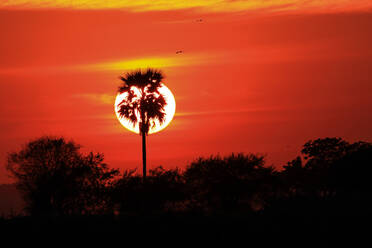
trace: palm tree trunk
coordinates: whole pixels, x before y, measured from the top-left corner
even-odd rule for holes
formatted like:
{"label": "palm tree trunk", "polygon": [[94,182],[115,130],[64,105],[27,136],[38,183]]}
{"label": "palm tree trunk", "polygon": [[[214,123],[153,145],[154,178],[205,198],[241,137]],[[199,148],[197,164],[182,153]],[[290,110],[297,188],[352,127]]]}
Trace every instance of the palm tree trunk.
{"label": "palm tree trunk", "polygon": [[143,165],[143,180],[147,179],[146,178],[146,135],[143,131],[142,136],[142,149]]}

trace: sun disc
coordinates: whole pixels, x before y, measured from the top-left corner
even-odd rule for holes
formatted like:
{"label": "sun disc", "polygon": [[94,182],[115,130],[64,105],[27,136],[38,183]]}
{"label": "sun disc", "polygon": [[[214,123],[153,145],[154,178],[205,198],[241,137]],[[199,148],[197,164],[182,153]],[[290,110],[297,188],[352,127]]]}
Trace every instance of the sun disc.
{"label": "sun disc", "polygon": [[[155,127],[150,127],[149,134],[155,133],[160,131],[167,127],[173,118],[175,113],[176,105],[174,96],[167,86],[166,87],[163,83],[162,85],[159,89],[159,91],[164,97],[167,103],[164,108],[165,114],[165,120],[160,126],[160,124],[156,119],[155,123],[156,123]],[[118,104],[127,98],[128,94],[126,93],[121,93],[123,94],[118,93],[116,97],[115,104],[115,110],[116,116],[120,123],[128,130],[136,133],[139,134],[139,126],[137,122],[134,126],[125,118],[121,118],[118,112],[119,110]],[[133,90],[137,90],[135,87]]]}

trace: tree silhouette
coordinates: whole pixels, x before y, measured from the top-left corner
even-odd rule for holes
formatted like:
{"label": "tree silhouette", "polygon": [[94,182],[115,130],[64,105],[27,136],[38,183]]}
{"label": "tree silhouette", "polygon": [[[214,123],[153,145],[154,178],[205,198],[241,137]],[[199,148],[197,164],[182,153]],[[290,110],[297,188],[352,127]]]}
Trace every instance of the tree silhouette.
{"label": "tree silhouette", "polygon": [[143,173],[143,178],[146,179],[146,136],[148,135],[150,128],[155,127],[157,123],[162,124],[165,120],[165,113],[164,108],[167,103],[164,96],[159,91],[160,86],[161,88],[164,76],[161,71],[150,68],[144,71],[140,70],[126,73],[126,75],[119,78],[124,82],[118,88],[119,93],[126,93],[127,97],[123,101],[118,104],[119,109],[118,112],[121,118],[124,118],[130,121],[134,127],[137,123],[139,126],[139,132],[142,137]]}
{"label": "tree silhouette", "polygon": [[186,169],[184,173],[186,184],[190,189],[189,193],[191,197],[190,202],[195,210],[199,209],[203,212],[227,212],[250,211],[264,207],[266,199],[272,192],[270,183],[273,181],[273,168],[265,165],[264,155],[246,154],[238,153],[222,158],[218,156],[213,156],[209,158],[200,158],[191,163]]}
{"label": "tree silhouette", "polygon": [[94,213],[98,213],[105,210],[110,182],[112,178],[120,172],[118,170],[108,169],[107,165],[103,162],[103,155],[99,153],[95,154],[91,153],[84,155],[79,152],[80,146],[71,141],[67,142],[64,138],[46,137],[42,137],[26,144],[23,149],[18,152],[9,153],[6,168],[16,180],[16,185],[22,194],[26,204],[26,211],[32,215],[70,215]]}
{"label": "tree silhouette", "polygon": [[310,233],[318,229],[324,236],[324,231],[334,231],[338,234],[350,225],[353,230],[359,226],[364,227],[366,223],[358,224],[357,219],[364,220],[371,216],[372,202],[372,184],[370,178],[372,171],[372,144],[365,142],[350,143],[339,138],[325,138],[308,141],[303,147],[301,155],[289,162],[279,172],[270,166],[265,166],[265,156],[250,154],[234,154],[225,157],[215,156],[194,160],[183,170],[158,167],[149,171],[146,181],[134,170],[126,170],[117,178],[118,170],[109,170],[103,162],[103,155],[90,153],[86,156],[79,153],[79,146],[72,142],[67,142],[62,138],[43,137],[28,143],[21,151],[9,154],[7,168],[17,180],[16,184],[26,198],[27,210],[34,216],[12,216],[10,220],[0,217],[0,230],[18,230],[95,231],[120,231],[143,238],[144,231],[153,234],[155,238],[161,236],[165,231],[175,237],[190,230],[195,231],[194,235],[186,236],[198,240],[202,237],[214,238],[218,235],[230,235],[234,238],[260,232],[284,230],[283,234],[293,237],[300,233]]}
{"label": "tree silhouette", "polygon": [[272,203],[276,201],[272,208],[277,210],[281,209],[287,212],[302,214],[306,213],[339,214],[349,213],[353,214],[360,213],[367,213],[372,206],[369,202],[372,202],[371,194],[372,190],[372,185],[369,178],[372,172],[371,163],[372,165],[372,143],[360,142],[350,143],[340,138],[331,138],[327,137],[309,141],[305,143],[301,151],[303,158],[299,157],[292,161],[287,163],[280,175],[281,183],[279,199],[272,199]]}

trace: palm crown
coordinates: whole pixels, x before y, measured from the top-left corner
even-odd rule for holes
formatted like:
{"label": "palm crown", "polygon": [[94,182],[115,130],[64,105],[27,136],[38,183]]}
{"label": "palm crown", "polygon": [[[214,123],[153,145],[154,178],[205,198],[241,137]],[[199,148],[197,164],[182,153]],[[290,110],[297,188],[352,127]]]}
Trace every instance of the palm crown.
{"label": "palm crown", "polygon": [[147,135],[150,129],[156,126],[157,120],[160,125],[165,121],[165,112],[164,108],[167,103],[166,102],[164,95],[159,92],[159,89],[162,85],[162,81],[164,77],[161,71],[150,68],[144,71],[140,70],[129,72],[119,78],[124,82],[118,88],[119,93],[128,93],[127,97],[116,106],[119,107],[118,113],[120,117],[128,120],[135,126],[138,122],[140,133]]}

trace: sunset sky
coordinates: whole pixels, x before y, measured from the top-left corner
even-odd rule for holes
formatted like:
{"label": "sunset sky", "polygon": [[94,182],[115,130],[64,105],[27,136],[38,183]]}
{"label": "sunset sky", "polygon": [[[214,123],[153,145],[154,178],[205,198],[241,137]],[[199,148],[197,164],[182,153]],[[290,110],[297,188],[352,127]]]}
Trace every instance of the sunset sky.
{"label": "sunset sky", "polygon": [[[72,139],[83,146],[83,151],[104,152],[106,162],[112,167],[124,169],[137,168],[141,171],[141,137],[122,127],[115,116],[114,103],[120,76],[131,69],[153,67],[161,69],[166,76],[164,82],[176,97],[176,115],[168,127],[161,132],[148,136],[148,164],[150,169],[159,165],[169,168],[183,167],[198,157],[216,154],[224,155],[233,152],[266,153],[268,164],[275,164],[278,168],[299,154],[302,145],[310,139],[338,136],[350,141],[372,141],[372,1],[368,0],[235,0],[178,1],[154,0],[150,1],[50,0],[0,0],[0,183],[9,182],[4,167],[7,152],[19,150],[27,141],[45,135],[63,136],[68,140]],[[184,53],[176,54],[179,49]]]}

